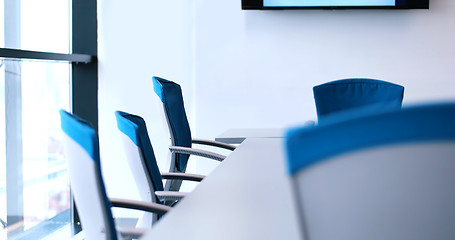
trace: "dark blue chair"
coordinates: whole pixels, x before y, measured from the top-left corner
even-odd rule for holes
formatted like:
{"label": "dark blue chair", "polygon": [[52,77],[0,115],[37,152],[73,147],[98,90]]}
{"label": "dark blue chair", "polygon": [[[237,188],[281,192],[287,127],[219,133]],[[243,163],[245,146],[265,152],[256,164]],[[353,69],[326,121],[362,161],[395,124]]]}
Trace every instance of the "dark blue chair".
{"label": "dark blue chair", "polygon": [[[164,191],[163,183],[163,179],[202,181],[204,176],[195,174],[179,173],[161,173],[159,169],[148,133],[144,119],[142,117],[121,111],[115,111],[118,129],[124,134],[121,134],[127,159],[138,189],[142,201],[158,203],[167,203],[167,205],[171,205],[175,202],[183,198],[187,193],[171,191]],[[151,222],[158,221],[156,213],[151,220],[146,214],[140,221],[142,226],[150,226]]]}
{"label": "dark blue chair", "polygon": [[97,240],[101,239],[112,240],[138,238],[147,231],[146,229],[126,228],[116,227],[110,207],[120,207],[146,211],[161,215],[165,214],[171,208],[160,204],[130,200],[120,199],[108,199],[105,189],[101,171],[99,149],[98,138],[94,130],[89,123],[63,110],[60,111],[61,121],[61,126],[64,133],[64,146],[65,154],[68,164],[69,173],[71,188],[81,221],[83,231],[86,240]]}
{"label": "dark blue chair", "polygon": [[[192,148],[192,144],[198,144],[221,148],[229,150],[234,150],[235,146],[215,141],[200,139],[192,139],[190,128],[184,106],[182,91],[180,85],[174,82],[158,77],[154,77],[152,78],[154,90],[162,102],[171,137],[171,144],[170,148],[171,154],[171,161],[170,172],[185,172],[190,154],[191,155],[201,156],[218,161],[224,160],[225,156],[211,152]],[[169,190],[176,191],[180,188],[181,182],[180,180],[174,180],[166,182],[165,189]]]}
{"label": "dark blue chair", "polygon": [[346,79],[329,82],[314,87],[313,90],[317,112],[318,120],[320,120],[327,116],[341,111],[350,110],[363,107],[373,107],[377,109],[397,109],[401,108],[404,91],[404,87],[393,83],[373,79],[357,78],[353,78],[351,79]]}
{"label": "dark blue chair", "polygon": [[337,119],[333,118],[314,127],[295,128],[288,131],[285,139],[288,167],[294,185],[296,201],[298,205],[302,232],[306,239],[347,239],[351,240],[408,239],[418,240],[431,239],[455,239],[455,189],[452,185],[455,181],[455,103],[442,103],[438,104],[409,107],[398,110],[385,110],[381,112],[375,112],[341,115]]}

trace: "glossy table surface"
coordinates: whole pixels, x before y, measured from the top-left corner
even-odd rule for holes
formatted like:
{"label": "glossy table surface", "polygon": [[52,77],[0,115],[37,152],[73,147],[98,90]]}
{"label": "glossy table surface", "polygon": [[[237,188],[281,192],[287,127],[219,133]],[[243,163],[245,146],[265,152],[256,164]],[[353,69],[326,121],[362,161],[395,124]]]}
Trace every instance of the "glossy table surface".
{"label": "glossy table surface", "polygon": [[291,181],[285,168],[285,163],[282,138],[248,138],[233,152],[184,199],[155,225],[149,233],[141,239],[196,239],[200,240],[209,239],[284,239],[288,240],[301,239],[297,220],[296,207],[292,193]]}

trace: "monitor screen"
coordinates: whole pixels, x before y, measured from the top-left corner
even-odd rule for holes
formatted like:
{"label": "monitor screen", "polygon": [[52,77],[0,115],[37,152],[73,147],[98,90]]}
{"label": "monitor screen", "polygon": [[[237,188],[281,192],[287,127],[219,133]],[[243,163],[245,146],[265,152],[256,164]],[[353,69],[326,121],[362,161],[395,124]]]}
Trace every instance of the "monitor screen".
{"label": "monitor screen", "polygon": [[330,9],[337,8],[366,8],[397,9],[429,9],[429,0],[242,0],[242,9],[260,9],[264,10],[281,9],[296,9],[300,8],[303,9],[326,8]]}
{"label": "monitor screen", "polygon": [[266,7],[338,7],[359,6],[395,6],[395,0],[263,0],[263,6]]}

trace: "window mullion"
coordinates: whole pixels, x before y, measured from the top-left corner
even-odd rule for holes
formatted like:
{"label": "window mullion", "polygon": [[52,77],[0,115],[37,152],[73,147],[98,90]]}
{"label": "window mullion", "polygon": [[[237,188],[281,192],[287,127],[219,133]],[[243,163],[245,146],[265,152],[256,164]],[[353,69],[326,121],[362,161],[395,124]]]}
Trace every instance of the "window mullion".
{"label": "window mullion", "polygon": [[6,185],[7,207],[7,224],[10,225],[23,220],[24,215],[23,192],[23,162],[22,139],[22,103],[20,62],[5,61],[5,68],[5,121],[6,129],[5,133],[6,139],[6,169],[8,170],[6,173]]}
{"label": "window mullion", "polygon": [[[22,101],[21,78],[21,63],[17,62],[5,61],[5,123],[6,127],[5,131],[6,141],[6,173],[7,216],[7,224],[10,225],[23,220],[24,215],[23,192],[23,171],[22,167],[23,163],[22,138]],[[14,0],[4,0],[4,16],[5,46],[19,49],[21,46],[21,10],[20,1]]]}

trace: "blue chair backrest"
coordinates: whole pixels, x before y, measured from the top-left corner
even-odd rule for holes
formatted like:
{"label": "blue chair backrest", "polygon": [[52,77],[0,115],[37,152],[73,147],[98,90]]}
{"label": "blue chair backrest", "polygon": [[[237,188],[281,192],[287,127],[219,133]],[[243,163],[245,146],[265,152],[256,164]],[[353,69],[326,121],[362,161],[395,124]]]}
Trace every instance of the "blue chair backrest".
{"label": "blue chair backrest", "polygon": [[64,133],[65,154],[67,159],[70,178],[71,187],[80,218],[83,230],[87,239],[97,240],[98,239],[111,239],[115,240],[119,238],[116,231],[111,210],[111,205],[107,197],[101,171],[99,149],[98,139],[96,133],[89,123],[63,110],[60,111],[61,121],[61,127]]}
{"label": "blue chair backrest", "polygon": [[287,133],[285,142],[289,172],[292,176],[302,223],[302,233],[309,239],[455,239],[455,204],[455,190],[453,186],[455,179],[455,103],[436,104],[407,107],[400,110],[345,116],[311,127],[291,129]]}
{"label": "blue chair backrest", "polygon": [[[130,159],[141,165],[145,165],[145,169],[144,169],[151,180],[152,185],[149,187],[153,187],[148,191],[163,191],[163,186],[161,174],[158,166],[150,139],[147,131],[146,124],[143,118],[139,116],[120,111],[116,111],[115,113],[117,121],[117,125],[120,131],[126,135],[139,149],[141,158],[139,159]],[[155,202],[159,202],[157,198]]]}
{"label": "blue chair backrest", "polygon": [[361,78],[353,78],[334,81],[316,86],[313,89],[318,118],[318,120],[328,115],[342,111],[371,105],[379,109],[396,109],[401,108],[404,91],[404,87],[396,84],[378,80]]}
{"label": "blue chair backrest", "polygon": [[[192,140],[190,128],[184,107],[184,103],[181,88],[177,83],[158,77],[153,77],[153,87],[155,92],[162,101],[169,127],[172,143],[173,146],[192,147]],[[188,154],[176,154],[175,165],[178,171],[183,172],[186,170],[187,163],[189,156]]]}
{"label": "blue chair backrest", "polygon": [[[122,139],[124,144],[124,148],[129,165],[134,177],[139,194],[142,201],[147,202],[161,203],[157,197],[154,191],[162,191],[163,187],[162,178],[148,134],[145,121],[139,116],[120,111],[116,111],[115,113],[118,128],[122,133]],[[143,228],[148,228],[159,219],[159,215],[147,212],[142,215],[137,224],[136,227]]]}

